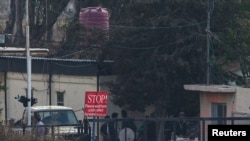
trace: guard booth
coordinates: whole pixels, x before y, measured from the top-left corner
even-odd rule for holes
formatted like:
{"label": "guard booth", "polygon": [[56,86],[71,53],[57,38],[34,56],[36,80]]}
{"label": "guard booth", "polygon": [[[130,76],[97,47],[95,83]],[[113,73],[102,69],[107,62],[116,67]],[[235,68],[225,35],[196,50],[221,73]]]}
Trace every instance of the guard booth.
{"label": "guard booth", "polygon": [[[241,87],[225,85],[202,85],[196,84],[198,85],[184,85],[184,89],[190,91],[197,91],[199,92],[200,100],[200,117],[203,118],[208,118],[213,117],[217,118],[234,117],[249,117],[250,113],[250,89]],[[205,129],[205,133],[207,130],[207,125],[212,124],[228,124],[226,120],[215,120],[217,121],[212,121],[206,122]],[[249,120],[245,121],[236,121],[235,124],[249,124],[250,122]],[[207,140],[207,137],[204,138]],[[207,134],[204,135],[207,136]]]}

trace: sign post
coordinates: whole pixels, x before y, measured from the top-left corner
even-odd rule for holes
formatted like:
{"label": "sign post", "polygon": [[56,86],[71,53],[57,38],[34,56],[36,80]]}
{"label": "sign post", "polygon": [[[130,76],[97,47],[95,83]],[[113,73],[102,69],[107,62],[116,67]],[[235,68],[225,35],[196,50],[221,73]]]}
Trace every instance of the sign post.
{"label": "sign post", "polygon": [[92,117],[94,118],[93,122],[93,126],[92,139],[94,141],[95,131],[95,117],[105,117],[107,113],[107,108],[108,92],[104,91],[87,91],[85,94],[85,99],[84,112],[84,116],[88,117]]}

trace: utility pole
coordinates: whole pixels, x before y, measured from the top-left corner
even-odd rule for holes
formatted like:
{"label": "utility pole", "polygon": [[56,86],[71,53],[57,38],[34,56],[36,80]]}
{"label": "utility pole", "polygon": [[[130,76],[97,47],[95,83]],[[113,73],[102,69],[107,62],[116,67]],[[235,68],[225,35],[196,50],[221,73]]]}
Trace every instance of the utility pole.
{"label": "utility pole", "polygon": [[[97,62],[97,73],[96,71],[97,75],[96,78],[97,76],[97,92],[99,92],[100,82],[100,63],[99,56],[100,56],[98,51],[98,56],[97,60],[96,64]],[[99,123],[100,125],[99,121],[99,117],[97,117],[98,121],[97,119],[97,135],[100,135],[99,134]],[[95,140],[99,141],[99,136],[97,136],[97,139]]]}
{"label": "utility pole", "polygon": [[46,1],[46,36],[45,34],[46,39],[44,40],[48,41],[48,26],[47,28],[48,24],[48,4],[47,0]]}
{"label": "utility pole", "polygon": [[207,65],[206,80],[206,84],[209,85],[210,83],[210,42],[211,38],[210,31],[210,19],[211,13],[214,7],[214,0],[208,0],[207,9],[207,26],[206,30],[207,34]]}
{"label": "utility pole", "polygon": [[[100,63],[100,61],[99,57],[100,59],[99,49],[96,49],[99,51],[97,51],[96,66],[96,80],[97,86],[96,84],[97,88],[96,86],[96,91],[99,92],[100,82],[100,65],[99,67]],[[93,118],[93,124],[92,133],[92,137],[91,141],[95,141],[95,140],[99,141],[99,136],[96,137],[98,138],[95,138],[95,125],[96,127],[95,123],[97,118],[97,134],[98,136],[99,134],[99,117],[95,116]]]}
{"label": "utility pole", "polygon": [[29,0],[26,0],[26,51],[27,67],[27,98],[29,99],[27,109],[28,122],[28,126],[31,126],[31,63],[30,48],[29,31]]}

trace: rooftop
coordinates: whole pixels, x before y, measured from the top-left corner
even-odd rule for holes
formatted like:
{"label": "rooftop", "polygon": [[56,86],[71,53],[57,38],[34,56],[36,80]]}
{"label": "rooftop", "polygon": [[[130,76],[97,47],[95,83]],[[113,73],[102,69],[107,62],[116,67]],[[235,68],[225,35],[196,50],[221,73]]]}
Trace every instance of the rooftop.
{"label": "rooftop", "polygon": [[190,84],[188,85],[184,85],[184,89],[186,90],[193,91],[210,92],[215,92],[230,93],[234,93],[236,92],[236,88],[235,86],[223,85],[210,85],[194,84]]}

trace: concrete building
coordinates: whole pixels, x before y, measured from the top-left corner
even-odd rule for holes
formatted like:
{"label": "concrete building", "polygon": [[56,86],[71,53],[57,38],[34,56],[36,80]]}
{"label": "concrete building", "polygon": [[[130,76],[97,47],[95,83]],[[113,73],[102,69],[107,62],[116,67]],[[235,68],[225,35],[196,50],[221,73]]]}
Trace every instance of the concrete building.
{"label": "concrete building", "polygon": [[[216,118],[235,117],[250,117],[250,89],[236,86],[222,85],[198,85],[200,84],[195,85],[189,84],[191,85],[184,85],[184,89],[190,91],[198,91],[200,96],[200,117],[205,118]],[[221,120],[209,120],[205,121],[205,128],[206,126],[204,133],[207,133],[207,126],[210,124],[231,124],[231,121]],[[237,121],[234,121],[234,124],[250,124],[250,120],[239,121],[241,120]],[[205,140],[208,137],[204,137]],[[207,134],[204,135],[207,136]]]}
{"label": "concrete building", "polygon": [[200,117],[228,117],[243,116],[250,115],[250,89],[248,88],[240,87],[236,86],[220,85],[184,85],[185,90],[194,91],[199,91],[200,97]]}
{"label": "concrete building", "polygon": [[[85,95],[85,91],[96,91],[98,84],[100,91],[108,91],[107,87],[105,83],[112,80],[115,76],[111,76],[112,66],[113,61],[103,61],[103,71],[100,73],[99,82],[97,85],[96,62],[93,60],[59,59],[52,58],[54,59],[34,57],[32,59],[32,77],[31,75],[32,83],[32,94],[34,98],[37,98],[37,105],[63,105],[71,107],[76,111],[77,117],[79,120],[83,120],[83,112],[82,108],[84,107]],[[13,118],[16,120],[20,119],[25,108],[15,97],[20,96],[26,96],[27,85],[26,62],[26,57],[20,57],[2,56],[0,59],[0,85],[5,87],[5,90],[0,91],[0,121],[5,121]],[[109,101],[108,104],[108,113],[111,113],[115,111],[120,112],[120,108],[114,105]]]}

